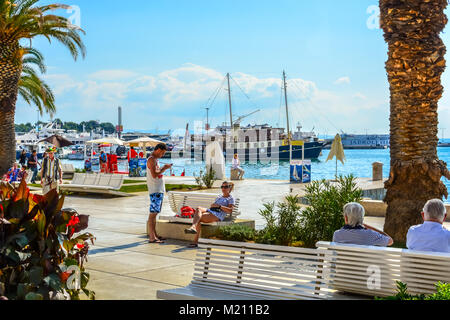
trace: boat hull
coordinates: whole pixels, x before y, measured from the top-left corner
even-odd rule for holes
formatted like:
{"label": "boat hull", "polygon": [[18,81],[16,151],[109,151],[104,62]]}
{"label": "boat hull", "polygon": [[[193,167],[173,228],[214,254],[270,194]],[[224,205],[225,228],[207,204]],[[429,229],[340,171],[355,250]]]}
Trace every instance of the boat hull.
{"label": "boat hull", "polygon": [[[269,161],[290,161],[290,146],[282,146],[277,148],[259,148],[242,150],[238,149],[233,150],[231,155],[228,158],[232,159],[233,155],[238,153],[242,162]],[[305,144],[304,159],[316,160],[321,156],[324,145],[324,142],[309,142]],[[205,161],[205,153],[198,149],[194,150],[192,147],[190,158],[199,161]],[[302,146],[292,146],[292,160],[302,160]],[[227,152],[225,149],[224,155],[227,159]]]}

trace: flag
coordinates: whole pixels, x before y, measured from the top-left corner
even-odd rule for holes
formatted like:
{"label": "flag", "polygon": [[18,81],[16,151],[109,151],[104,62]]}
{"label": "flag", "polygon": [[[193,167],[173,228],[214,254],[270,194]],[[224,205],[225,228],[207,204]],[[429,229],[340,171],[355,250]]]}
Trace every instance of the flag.
{"label": "flag", "polygon": [[342,142],[341,138],[339,134],[337,134],[332,144],[332,146],[330,152],[326,161],[327,162],[335,157],[336,157],[336,178],[337,176],[337,161],[339,160],[343,164],[345,163],[346,159]]}

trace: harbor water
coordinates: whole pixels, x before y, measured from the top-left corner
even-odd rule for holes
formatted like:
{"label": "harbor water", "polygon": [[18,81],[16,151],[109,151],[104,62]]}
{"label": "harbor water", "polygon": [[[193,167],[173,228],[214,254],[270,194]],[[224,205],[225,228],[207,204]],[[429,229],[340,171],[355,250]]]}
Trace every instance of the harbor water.
{"label": "harbor water", "polygon": [[[384,164],[383,169],[384,177],[388,177],[390,170],[390,156],[389,149],[377,149],[375,150],[345,150],[346,160],[344,165],[339,162],[337,168],[338,174],[347,175],[352,174],[357,177],[372,177],[372,163],[376,162],[380,162]],[[286,160],[275,164],[251,163],[244,163],[240,166],[245,170],[245,178],[271,180],[289,180],[290,165]],[[331,179],[335,178],[336,164],[335,160],[326,162],[330,150],[323,150],[323,153],[319,160],[312,163],[312,180]],[[172,161],[169,159],[160,159],[161,165],[168,163],[174,163],[173,173],[177,176],[180,176],[184,170],[186,176],[198,176],[201,169],[204,170],[205,166],[203,162],[194,162],[188,159],[176,159]],[[450,165],[450,148],[446,147],[438,148],[438,155],[440,159],[446,162]],[[83,169],[84,165],[84,161],[76,161],[64,160],[64,163],[72,163],[75,168]],[[227,177],[230,174],[231,162],[226,167]],[[442,179],[450,191],[450,181]]]}

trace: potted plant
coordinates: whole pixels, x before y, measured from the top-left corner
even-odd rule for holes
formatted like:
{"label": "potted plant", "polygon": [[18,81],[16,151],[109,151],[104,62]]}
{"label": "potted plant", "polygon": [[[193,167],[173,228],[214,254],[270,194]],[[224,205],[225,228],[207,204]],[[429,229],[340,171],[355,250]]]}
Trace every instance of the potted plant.
{"label": "potted plant", "polygon": [[83,266],[87,258],[89,247],[88,241],[93,242],[95,238],[91,233],[79,233],[88,227],[89,216],[78,214],[74,209],[63,209],[64,195],[60,195],[54,190],[43,196],[32,194],[24,181],[16,189],[8,184],[0,184],[0,295],[2,299],[51,300],[76,300],[80,299],[80,294],[84,293],[88,299],[95,299],[95,293],[86,288],[90,277]]}

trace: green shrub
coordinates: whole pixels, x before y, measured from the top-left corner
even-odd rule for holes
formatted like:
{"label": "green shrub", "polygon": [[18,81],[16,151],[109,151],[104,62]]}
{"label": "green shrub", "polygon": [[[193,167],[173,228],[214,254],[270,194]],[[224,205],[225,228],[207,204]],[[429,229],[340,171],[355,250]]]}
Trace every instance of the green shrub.
{"label": "green shrub", "polygon": [[257,242],[267,244],[284,245],[286,246],[291,245],[296,238],[298,231],[300,220],[301,208],[298,203],[298,197],[292,196],[287,196],[284,202],[276,204],[273,202],[264,204],[264,209],[260,210],[259,213],[266,221],[266,227],[257,234]]}
{"label": "green shrub", "polygon": [[226,226],[219,228],[219,237],[224,240],[231,241],[245,242],[246,241],[254,241],[255,239],[255,233],[256,233],[254,229],[250,227],[245,225],[233,224],[234,225]]}
{"label": "green shrub", "polygon": [[450,283],[445,283],[439,282],[435,285],[436,287],[436,293],[429,295],[423,295],[425,294],[417,295],[411,295],[408,293],[408,289],[406,284],[399,281],[397,281],[397,294],[394,296],[382,298],[376,297],[375,300],[450,300]]}
{"label": "green shrub", "polygon": [[347,176],[339,176],[336,184],[325,180],[312,182],[306,189],[306,194],[305,198],[308,202],[309,206],[303,210],[300,220],[298,237],[304,242],[306,247],[315,247],[316,241],[332,241],[334,232],[344,226],[343,208],[346,203],[353,202],[359,202],[362,198],[362,190],[356,187],[355,177],[352,175]]}
{"label": "green shrub", "polygon": [[200,170],[200,173],[198,177],[195,175],[194,176],[196,183],[200,188],[204,185],[208,189],[212,188],[213,185],[216,180],[216,174],[215,170],[210,167],[204,174],[203,170]]}
{"label": "green shrub", "polygon": [[84,169],[75,168],[75,173],[86,173],[87,172],[86,169],[82,168]]}

